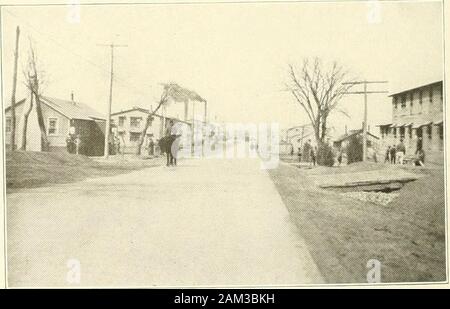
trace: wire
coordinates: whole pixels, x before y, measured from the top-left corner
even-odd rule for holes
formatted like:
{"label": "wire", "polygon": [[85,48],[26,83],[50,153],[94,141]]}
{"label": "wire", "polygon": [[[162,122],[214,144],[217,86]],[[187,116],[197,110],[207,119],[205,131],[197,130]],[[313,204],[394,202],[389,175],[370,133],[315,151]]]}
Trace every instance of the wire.
{"label": "wire", "polygon": [[[105,78],[109,78],[110,70],[96,63],[90,59],[73,51],[73,50],[69,49],[63,44],[59,42],[55,39],[49,35],[37,30],[39,28],[34,26],[29,22],[24,20],[17,15],[8,10],[4,9],[4,11],[22,22],[23,22],[28,29],[33,31],[42,36],[46,37],[48,40],[67,52],[83,60],[87,63],[108,74]],[[114,81],[117,82],[122,83],[122,87],[131,89],[146,99],[148,99],[148,94],[144,94],[137,86],[131,84],[120,78],[118,78],[116,72],[114,75]]]}

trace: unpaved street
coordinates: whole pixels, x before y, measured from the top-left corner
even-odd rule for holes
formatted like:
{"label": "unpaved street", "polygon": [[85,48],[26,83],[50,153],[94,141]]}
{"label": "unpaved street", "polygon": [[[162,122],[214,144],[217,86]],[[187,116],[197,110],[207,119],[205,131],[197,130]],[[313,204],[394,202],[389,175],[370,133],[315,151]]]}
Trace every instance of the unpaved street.
{"label": "unpaved street", "polygon": [[[8,274],[9,286],[152,286],[293,285],[323,282],[321,277],[297,229],[291,222],[287,210],[266,171],[261,170],[258,159],[237,159],[231,160],[199,159],[182,161],[177,168],[155,167],[117,176],[91,179],[85,181],[28,190],[9,194],[7,198]],[[68,283],[66,279],[69,259],[80,261],[80,283]]]}

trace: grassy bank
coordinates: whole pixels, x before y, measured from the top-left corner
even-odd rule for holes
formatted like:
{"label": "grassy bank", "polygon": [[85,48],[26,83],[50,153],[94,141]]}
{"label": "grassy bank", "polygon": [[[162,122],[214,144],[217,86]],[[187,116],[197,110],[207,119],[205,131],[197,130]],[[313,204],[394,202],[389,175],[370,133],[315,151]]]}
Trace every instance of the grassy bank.
{"label": "grassy bank", "polygon": [[110,176],[129,172],[148,167],[158,166],[162,164],[160,159],[142,160],[124,160],[112,157],[109,161],[97,160],[81,155],[75,155],[64,153],[25,152],[21,151],[9,152],[6,153],[6,184],[7,192],[23,189],[43,186],[51,184],[68,183],[82,180],[88,178]]}
{"label": "grassy bank", "polygon": [[277,168],[269,172],[300,233],[305,239],[313,257],[324,277],[330,283],[366,282],[367,260],[378,259],[381,263],[381,282],[419,282],[442,281],[446,280],[445,255],[445,227],[444,174],[442,169],[427,170],[421,169],[412,171],[427,175],[426,176],[407,184],[398,192],[400,196],[387,206],[383,206],[344,197],[338,193],[319,189],[314,186],[309,176],[355,172],[387,168],[393,168],[375,164],[355,165],[339,168],[300,169],[286,164],[282,164]]}

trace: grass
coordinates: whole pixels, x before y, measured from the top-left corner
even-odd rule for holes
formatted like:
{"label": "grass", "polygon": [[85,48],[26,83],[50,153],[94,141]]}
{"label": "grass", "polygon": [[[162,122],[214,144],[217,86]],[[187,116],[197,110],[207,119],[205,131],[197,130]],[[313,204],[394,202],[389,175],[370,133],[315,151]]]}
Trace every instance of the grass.
{"label": "grass", "polygon": [[328,168],[302,169],[281,163],[278,168],[269,172],[300,233],[305,240],[312,255],[326,281],[330,283],[359,283],[366,282],[367,269],[366,264],[369,259],[378,259],[381,263],[381,282],[437,282],[446,280],[445,247],[445,205],[444,174],[442,169],[418,169],[417,172],[427,176],[407,184],[398,192],[400,196],[387,206],[383,206],[344,197],[335,192],[319,189],[312,184],[308,175],[345,173],[388,168],[393,168],[369,163],[351,165],[339,168]]}
{"label": "grass", "polygon": [[162,160],[158,158],[150,160],[122,160],[118,158],[111,157],[110,161],[102,160],[97,160],[81,155],[75,155],[66,153],[17,151],[12,152],[8,151],[6,154],[6,188],[8,193],[25,188],[30,188],[62,183],[69,183],[82,180],[88,178],[110,176],[126,173],[148,167],[158,166],[162,164]]}

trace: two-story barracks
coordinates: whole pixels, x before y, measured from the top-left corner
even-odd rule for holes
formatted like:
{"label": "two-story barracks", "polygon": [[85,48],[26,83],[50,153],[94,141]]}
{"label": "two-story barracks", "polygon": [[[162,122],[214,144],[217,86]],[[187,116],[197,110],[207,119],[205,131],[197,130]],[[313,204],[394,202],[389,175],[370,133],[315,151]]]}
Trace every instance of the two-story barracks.
{"label": "two-story barracks", "polygon": [[402,138],[407,150],[405,155],[409,156],[413,156],[416,151],[420,138],[428,160],[428,161],[443,164],[444,160],[443,149],[444,151],[444,131],[443,116],[444,112],[443,97],[443,81],[438,81],[415,88],[406,90],[390,95],[392,99],[392,122],[387,124],[379,125],[381,136],[381,151],[385,150],[390,145],[397,145]]}

